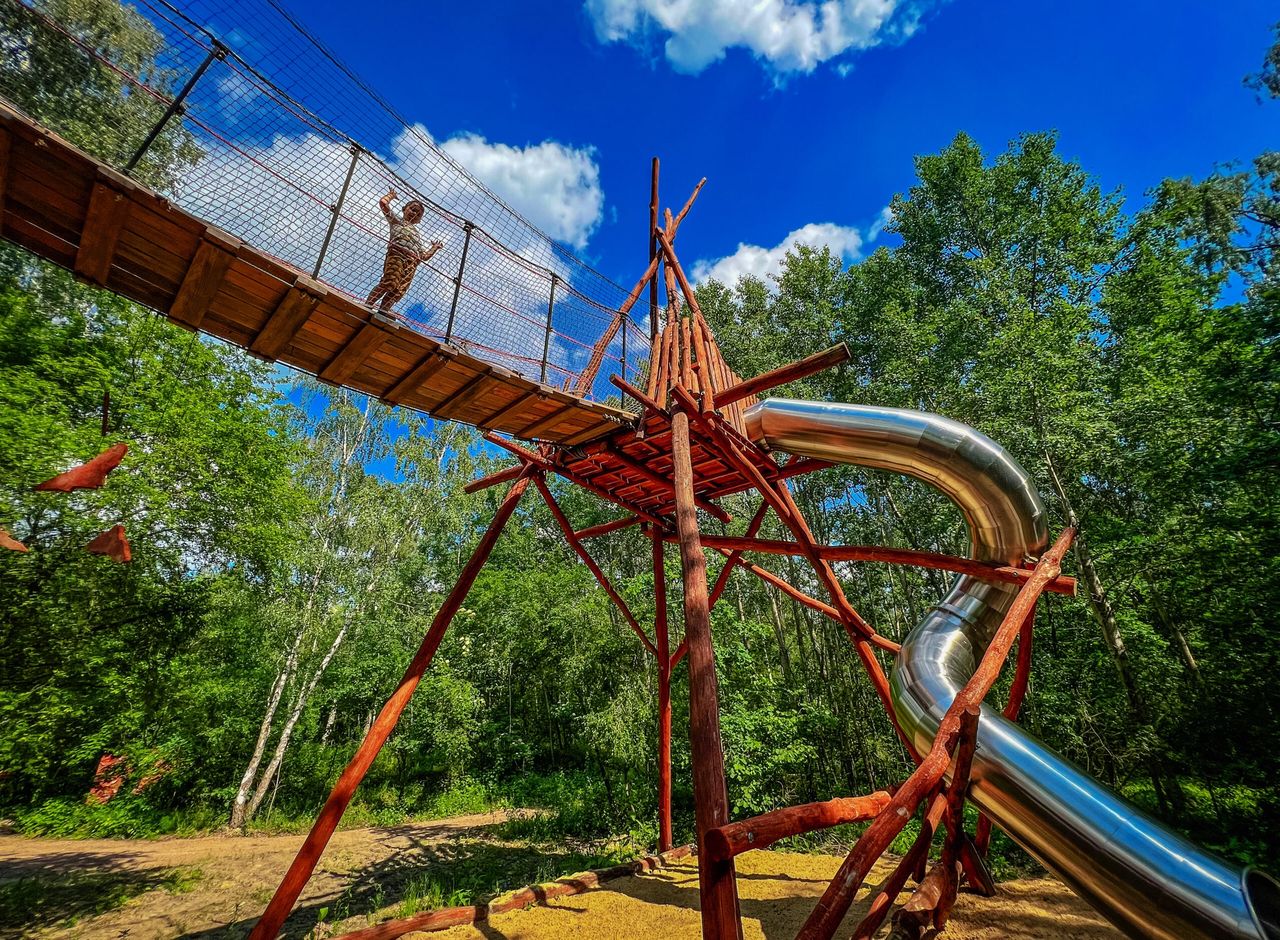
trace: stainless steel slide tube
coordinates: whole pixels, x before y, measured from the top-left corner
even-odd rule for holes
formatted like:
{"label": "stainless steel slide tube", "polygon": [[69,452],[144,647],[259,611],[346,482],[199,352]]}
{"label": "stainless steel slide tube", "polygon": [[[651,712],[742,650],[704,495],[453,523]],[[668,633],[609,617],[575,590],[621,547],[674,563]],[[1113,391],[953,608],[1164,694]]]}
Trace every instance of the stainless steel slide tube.
{"label": "stainless steel slide tube", "polygon": [[[984,705],[972,771],[970,798],[1021,846],[1059,876],[1086,901],[1130,937],[1176,940],[1231,938],[1280,940],[1280,885],[1259,871],[1242,871],[1200,849],[1125,801],[998,713]],[[929,483],[951,499],[964,515],[971,534],[973,558],[1010,563],[1038,557],[1048,544],[1044,509],[1029,475],[998,444],[971,428],[940,416],[906,410],[771,398],[747,412],[748,435],[766,446],[804,456],[888,470]],[[928,750],[944,712],[975,669],[1018,588],[961,576],[950,592],[905,639],[894,667],[890,685],[898,720],[920,749]]]}

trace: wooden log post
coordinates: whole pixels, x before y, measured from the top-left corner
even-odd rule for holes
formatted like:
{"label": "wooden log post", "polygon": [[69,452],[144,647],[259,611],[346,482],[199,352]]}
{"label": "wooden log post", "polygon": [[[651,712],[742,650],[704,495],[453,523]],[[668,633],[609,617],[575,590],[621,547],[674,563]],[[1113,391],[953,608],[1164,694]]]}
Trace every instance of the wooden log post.
{"label": "wooden log post", "polygon": [[654,631],[657,652],[658,688],[658,785],[659,853],[671,850],[673,837],[672,820],[671,727],[672,718],[670,688],[672,665],[670,650],[664,547],[661,533],[651,529],[651,538],[655,604]]}
{"label": "wooden log post", "polygon": [[354,756],[339,778],[312,828],[261,917],[250,934],[250,940],[269,940],[276,937],[311,875],[353,795],[394,728],[436,652],[447,630],[529,484],[529,468],[511,487],[454,586],[444,600],[418,650],[393,693],[370,728]]}
{"label": "wooden log post", "polygon": [[718,711],[718,692],[710,624],[705,558],[700,542],[694,491],[688,414],[680,410],[672,418],[672,439],[676,497],[676,520],[679,537],[684,590],[685,634],[689,644],[690,736],[699,863],[702,926],[704,940],[741,940],[742,935],[733,860],[711,860],[706,853],[706,833],[728,823],[728,803]]}
{"label": "wooden log post", "polygon": [[1032,577],[1018,593],[987,648],[975,672],[953,700],[942,719],[931,749],[910,777],[895,793],[889,807],[869,826],[854,846],[797,936],[797,940],[824,940],[831,937],[845,915],[872,866],[923,801],[934,791],[951,762],[951,752],[960,735],[962,716],[970,707],[980,705],[998,676],[1024,620],[1047,585],[1059,575],[1062,558],[1074,539],[1075,531],[1068,527],[1039,561]]}
{"label": "wooden log post", "polygon": [[[1029,677],[1032,661],[1034,619],[1037,612],[1034,605],[1021,626],[1018,641],[1018,653],[1014,679],[1011,687],[1008,701],[1002,713],[1005,718],[1011,721],[1017,721],[1029,684]],[[983,860],[987,857],[991,838],[992,820],[984,813],[979,813],[973,843],[976,852]]]}

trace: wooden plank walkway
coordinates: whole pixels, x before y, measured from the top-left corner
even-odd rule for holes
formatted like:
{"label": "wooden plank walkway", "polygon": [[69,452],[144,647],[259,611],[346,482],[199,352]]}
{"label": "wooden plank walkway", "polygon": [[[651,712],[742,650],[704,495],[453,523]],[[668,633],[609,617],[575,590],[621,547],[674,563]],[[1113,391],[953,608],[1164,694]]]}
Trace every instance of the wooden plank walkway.
{"label": "wooden plank walkway", "polygon": [[223,339],[267,361],[279,361],[335,385],[346,387],[429,415],[519,437],[572,446],[592,441],[634,424],[634,415],[530,380],[429,337],[403,321],[382,316],[293,267],[208,224],[86,154],[0,102],[0,236],[92,283],[160,312],[178,325]]}

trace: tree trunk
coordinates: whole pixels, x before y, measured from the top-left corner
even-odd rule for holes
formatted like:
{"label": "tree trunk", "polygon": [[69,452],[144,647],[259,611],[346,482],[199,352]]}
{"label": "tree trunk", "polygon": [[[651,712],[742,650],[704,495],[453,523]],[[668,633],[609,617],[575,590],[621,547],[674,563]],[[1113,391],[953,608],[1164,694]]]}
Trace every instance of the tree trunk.
{"label": "tree trunk", "polygon": [[246,806],[260,766],[284,689],[294,674],[305,629],[305,625],[298,630],[285,663],[281,668],[270,693],[253,753],[238,786],[229,821],[230,828],[242,828],[248,820]]}
{"label": "tree trunk", "polygon": [[[1150,715],[1138,688],[1114,611],[1100,578],[1077,515],[1050,455],[1046,452],[1044,456],[1051,480],[1069,524],[1077,530],[1074,550],[1091,612],[1099,626],[1127,696],[1133,718],[1140,725],[1152,727]],[[1146,758],[1160,811],[1167,816],[1171,805],[1174,812],[1180,813],[1185,805],[1185,798],[1176,774],[1159,753],[1153,753]]]}
{"label": "tree trunk", "polygon": [[245,809],[242,825],[252,819],[268,791],[272,776],[281,765],[296,725],[301,716],[310,697],[348,632],[352,621],[348,618],[337,633],[326,654],[306,684],[299,689],[288,718],[281,731],[270,763],[261,776],[259,784]]}

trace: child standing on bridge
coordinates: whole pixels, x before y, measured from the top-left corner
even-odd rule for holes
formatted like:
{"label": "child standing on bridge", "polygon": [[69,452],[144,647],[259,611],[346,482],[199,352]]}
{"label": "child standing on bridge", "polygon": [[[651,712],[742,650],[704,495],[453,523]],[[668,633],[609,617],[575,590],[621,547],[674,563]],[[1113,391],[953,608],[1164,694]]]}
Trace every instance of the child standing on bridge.
{"label": "child standing on bridge", "polygon": [[371,306],[380,300],[379,311],[385,313],[404,296],[411,284],[419,264],[428,261],[442,246],[442,242],[435,240],[428,246],[424,245],[417,224],[424,216],[425,208],[421,202],[413,200],[406,204],[402,216],[392,208],[391,203],[399,197],[393,188],[379,202],[379,207],[386,218],[390,229],[389,241],[381,280],[369,294],[366,304]]}

